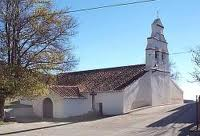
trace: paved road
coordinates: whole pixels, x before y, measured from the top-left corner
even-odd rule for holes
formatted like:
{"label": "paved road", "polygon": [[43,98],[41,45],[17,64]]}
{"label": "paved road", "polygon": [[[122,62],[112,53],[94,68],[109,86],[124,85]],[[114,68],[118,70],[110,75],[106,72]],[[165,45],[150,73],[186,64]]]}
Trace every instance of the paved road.
{"label": "paved road", "polygon": [[174,136],[179,135],[184,136],[188,134],[189,127],[191,128],[195,118],[195,104],[186,104],[184,105],[172,105],[149,108],[138,110],[128,114],[101,119],[93,121],[88,121],[75,123],[71,122],[46,122],[24,123],[18,123],[2,126],[0,128],[0,135],[23,136],[64,136],[68,135],[73,136],[129,136]]}

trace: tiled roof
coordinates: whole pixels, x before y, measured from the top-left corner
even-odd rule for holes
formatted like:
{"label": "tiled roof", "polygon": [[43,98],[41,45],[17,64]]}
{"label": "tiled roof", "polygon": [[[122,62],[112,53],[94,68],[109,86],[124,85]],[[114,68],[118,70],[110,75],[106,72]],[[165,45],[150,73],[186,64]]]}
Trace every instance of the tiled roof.
{"label": "tiled roof", "polygon": [[71,98],[69,97],[73,98],[82,97],[82,96],[79,91],[79,88],[75,86],[61,86],[55,85],[57,86],[51,86],[50,89],[52,91],[58,95],[62,97],[66,97]]}
{"label": "tiled roof", "polygon": [[[119,67],[111,68],[100,69],[84,71],[77,72],[63,73],[58,75],[58,81],[57,85],[64,86],[62,89],[68,92],[67,86],[75,86],[79,89],[80,93],[85,92],[93,92],[91,91],[99,92],[118,91],[124,88],[142,76],[146,73],[144,64],[140,64],[142,65],[135,65]],[[69,91],[71,91],[70,88]]]}

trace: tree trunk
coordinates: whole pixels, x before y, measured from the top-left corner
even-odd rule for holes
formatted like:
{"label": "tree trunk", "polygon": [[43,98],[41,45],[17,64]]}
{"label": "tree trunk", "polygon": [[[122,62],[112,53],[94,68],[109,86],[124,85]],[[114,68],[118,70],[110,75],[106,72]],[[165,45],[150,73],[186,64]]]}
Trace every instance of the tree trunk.
{"label": "tree trunk", "polygon": [[4,110],[5,98],[0,97],[0,121],[3,121],[4,119]]}

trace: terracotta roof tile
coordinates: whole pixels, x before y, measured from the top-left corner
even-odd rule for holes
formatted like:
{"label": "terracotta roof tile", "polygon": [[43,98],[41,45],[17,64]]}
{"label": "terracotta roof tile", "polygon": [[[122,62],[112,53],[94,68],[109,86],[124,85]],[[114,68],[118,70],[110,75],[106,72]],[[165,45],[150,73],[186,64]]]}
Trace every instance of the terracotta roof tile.
{"label": "terracotta roof tile", "polygon": [[63,73],[58,75],[58,83],[56,84],[63,86],[75,86],[79,88],[80,93],[85,92],[91,92],[93,91],[98,92],[117,91],[122,89],[142,76],[146,73],[145,68],[145,64],[140,64],[142,65],[135,65],[119,67],[111,68],[100,69],[84,71],[77,72]]}
{"label": "terracotta roof tile", "polygon": [[52,91],[58,95],[62,97],[68,97],[69,98],[70,97],[71,98],[84,97],[80,94],[79,89],[79,88],[75,86],[61,86],[55,85],[57,86],[51,86],[50,89]]}

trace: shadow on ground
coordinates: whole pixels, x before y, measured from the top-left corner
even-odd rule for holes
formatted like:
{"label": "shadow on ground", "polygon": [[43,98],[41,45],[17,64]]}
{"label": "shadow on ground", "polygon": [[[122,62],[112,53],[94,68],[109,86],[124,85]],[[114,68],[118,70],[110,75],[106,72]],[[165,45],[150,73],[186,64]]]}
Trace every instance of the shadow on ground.
{"label": "shadow on ground", "polygon": [[38,130],[46,129],[51,128],[63,126],[69,125],[82,122],[90,121],[94,121],[110,117],[112,116],[101,116],[94,114],[86,114],[86,115],[74,117],[72,117],[64,119],[43,119],[32,117],[34,118],[20,118],[16,119],[16,122],[21,123],[26,123],[43,122],[50,122],[54,123],[54,125],[50,125],[42,127],[39,127],[31,129],[27,129],[16,131],[4,133],[0,133],[0,135],[6,135],[17,134],[27,132]]}
{"label": "shadow on ground", "polygon": [[52,122],[56,123],[57,121],[57,123],[66,122],[76,123],[80,122],[93,121],[94,121],[110,117],[112,116],[102,116],[94,114],[88,113],[90,114],[86,114],[81,116],[71,117],[63,119],[59,119],[53,118],[55,119],[43,119],[35,117],[19,118],[16,119],[16,122],[19,123],[27,123],[42,122]]}
{"label": "shadow on ground", "polygon": [[[27,129],[16,131],[5,133],[1,133],[0,131],[0,135],[4,135],[15,134],[26,132],[38,130],[50,128],[64,126],[76,123],[90,121],[94,121],[110,117],[112,116],[100,116],[100,115],[95,113],[89,112],[90,113],[81,116],[71,117],[63,119],[44,119],[32,116],[26,117],[16,117],[13,119],[8,121],[20,123],[32,123],[49,122],[54,124],[52,126],[52,124],[47,126],[30,129]],[[15,102],[11,102],[5,106],[5,109],[9,109],[26,108],[31,108],[32,106],[20,104],[20,102],[18,101],[13,101]]]}
{"label": "shadow on ground", "polygon": [[[189,101],[187,104],[172,110],[166,112],[172,112],[170,115],[155,122],[147,126],[149,128],[155,128],[155,130],[160,127],[164,127],[170,124],[178,123],[179,124],[188,124],[188,125],[182,128],[176,128],[176,126],[171,126],[176,129],[180,129],[180,136],[184,136],[188,135],[189,130],[194,126],[195,118],[195,105],[193,102]],[[24,123],[43,122],[54,122],[54,124],[52,125],[41,127],[31,129],[21,130],[13,132],[4,133],[0,133],[0,135],[21,134],[20,133],[28,132],[32,131],[45,129],[63,126],[69,125],[81,122],[89,121],[93,121],[100,120],[111,116],[99,116],[92,114],[87,114],[87,115],[75,117],[72,117],[64,119],[49,119],[31,118],[18,118],[16,121],[19,123]]]}
{"label": "shadow on ground", "polygon": [[[167,112],[172,112],[172,114],[170,114],[170,115],[155,122],[147,126],[148,127],[152,127],[156,128],[160,127],[164,127],[170,124],[188,124],[187,126],[179,130],[180,132],[179,136],[185,136],[189,134],[189,131],[194,125],[196,114],[195,103],[188,103],[185,105],[172,110],[171,110]],[[172,125],[173,128],[177,129],[176,127]]]}

